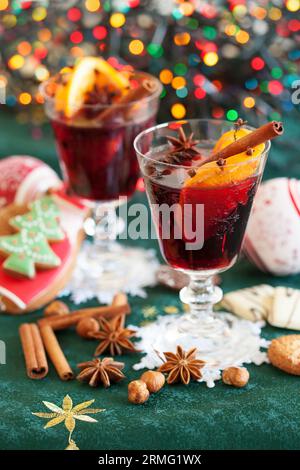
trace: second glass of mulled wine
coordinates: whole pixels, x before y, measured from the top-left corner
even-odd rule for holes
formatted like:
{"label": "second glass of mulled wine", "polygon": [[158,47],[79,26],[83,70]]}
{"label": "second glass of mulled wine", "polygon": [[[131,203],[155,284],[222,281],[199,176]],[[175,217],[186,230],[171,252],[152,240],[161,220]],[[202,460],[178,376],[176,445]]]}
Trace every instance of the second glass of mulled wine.
{"label": "second glass of mulled wine", "polygon": [[169,265],[188,274],[190,278],[190,284],[180,291],[180,297],[183,302],[189,305],[192,315],[212,314],[213,305],[222,299],[222,290],[211,282],[214,275],[230,268],[235,262],[240,251],[253,200],[262,175],[265,163],[270,147],[269,141],[225,160],[209,161],[205,162],[209,156],[221,150],[230,144],[252,132],[252,128],[243,125],[237,126],[225,121],[197,119],[180,122],[172,122],[153,127],[141,133],[135,140],[135,148],[144,178],[146,190],[162,254]]}
{"label": "second glass of mulled wine", "polygon": [[139,168],[133,146],[134,139],[139,133],[155,123],[161,89],[161,84],[156,78],[146,73],[132,70],[117,70],[101,57],[84,57],[72,68],[65,68],[42,85],[41,90],[45,103],[45,109],[53,128],[59,157],[68,192],[83,199],[93,207],[93,218],[86,223],[86,230],[89,235],[93,235],[95,242],[115,239],[116,235],[119,230],[115,210],[122,198],[133,196],[139,175]]}

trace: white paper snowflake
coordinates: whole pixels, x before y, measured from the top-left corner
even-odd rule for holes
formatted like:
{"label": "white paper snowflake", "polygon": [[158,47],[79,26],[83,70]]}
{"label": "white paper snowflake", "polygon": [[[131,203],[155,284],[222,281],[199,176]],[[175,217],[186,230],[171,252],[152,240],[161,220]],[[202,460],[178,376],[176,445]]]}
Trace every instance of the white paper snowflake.
{"label": "white paper snowflake", "polygon": [[267,354],[260,348],[266,348],[270,343],[260,336],[264,322],[252,322],[238,318],[232,314],[218,312],[212,317],[193,317],[189,314],[161,316],[151,324],[138,328],[137,335],[141,340],[135,344],[145,355],[138,364],[133,365],[136,371],[143,368],[154,369],[162,364],[160,357],[164,351],[176,352],[176,346],[180,345],[186,350],[197,346],[198,352],[197,357],[207,362],[202,371],[202,378],[199,382],[206,382],[208,387],[214,387],[214,381],[221,379],[221,371],[227,367],[252,363],[259,365],[268,361]]}
{"label": "white paper snowflake", "polygon": [[159,264],[154,250],[146,250],[139,248],[133,248],[115,243],[111,243],[110,250],[97,249],[91,242],[85,241],[78,256],[76,267],[70,281],[60,296],[70,295],[75,304],[79,304],[93,298],[97,298],[100,303],[111,303],[114,295],[118,292],[122,291],[133,296],[146,297],[145,287],[153,287],[156,283],[156,274]]}

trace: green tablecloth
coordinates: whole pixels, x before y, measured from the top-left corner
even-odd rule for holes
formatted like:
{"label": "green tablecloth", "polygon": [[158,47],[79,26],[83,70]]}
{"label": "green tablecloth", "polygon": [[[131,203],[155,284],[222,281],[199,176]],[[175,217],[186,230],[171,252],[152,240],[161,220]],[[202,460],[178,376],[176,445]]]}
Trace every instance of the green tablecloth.
{"label": "green tablecloth", "polygon": [[[63,449],[67,443],[67,432],[63,424],[44,430],[45,421],[30,414],[37,411],[47,411],[42,404],[43,400],[60,405],[65,395],[70,394],[75,404],[95,398],[93,407],[106,408],[105,412],[93,415],[99,423],[78,422],[73,436],[80,449],[291,449],[297,449],[300,445],[300,407],[299,378],[285,374],[269,365],[249,366],[251,377],[249,385],[244,389],[232,389],[219,382],[214,389],[209,389],[203,384],[192,383],[189,387],[182,386],[166,387],[156,396],[152,396],[144,406],[133,406],[127,402],[127,380],[106,390],[102,388],[94,389],[74,381],[65,383],[60,381],[52,367],[46,379],[42,381],[27,380],[18,334],[18,327],[25,318],[2,316],[0,320],[0,339],[6,342],[7,356],[7,365],[0,365],[0,449]],[[0,138],[0,157],[15,153],[27,153],[41,158],[57,169],[57,164],[51,131],[47,127],[42,140],[32,140],[29,128],[25,125],[17,125],[13,116],[2,114],[0,118],[1,129]],[[297,160],[297,148],[293,147],[299,124],[298,117],[289,120],[286,135],[283,143],[275,145],[268,165],[267,176],[291,175],[300,177],[300,164]],[[299,276],[280,279],[261,274],[245,260],[241,260],[235,267],[223,275],[223,290],[227,291],[264,282],[276,285],[299,286]],[[142,319],[141,309],[147,305],[155,305],[159,311],[170,305],[180,307],[177,295],[161,287],[149,289],[147,299],[131,298],[132,312],[131,323],[138,324]],[[91,357],[95,348],[95,342],[85,342],[70,331],[59,333],[59,339],[72,367],[76,370],[76,364]],[[131,369],[134,357],[122,356],[126,363],[126,375],[130,381],[140,375]],[[289,332],[267,326],[262,333],[267,338],[272,338]],[[38,311],[25,317],[26,321],[34,321],[42,314]],[[155,242],[148,242],[143,245],[157,248]]]}

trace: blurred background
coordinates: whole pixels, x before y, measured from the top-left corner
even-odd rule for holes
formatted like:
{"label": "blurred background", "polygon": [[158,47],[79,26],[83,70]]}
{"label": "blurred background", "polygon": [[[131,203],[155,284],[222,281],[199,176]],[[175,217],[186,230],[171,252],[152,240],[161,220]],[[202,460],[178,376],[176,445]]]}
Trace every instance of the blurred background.
{"label": "blurred background", "polygon": [[[0,156],[23,151],[22,139],[27,139],[26,152],[42,158],[46,146],[50,148],[53,144],[43,111],[42,98],[37,87],[52,74],[85,55],[103,55],[116,68],[132,67],[148,71],[157,76],[163,84],[159,121],[192,117],[214,117],[234,121],[240,116],[255,126],[269,120],[283,120],[288,123],[288,132],[279,145],[289,156],[272,161],[274,175],[279,171],[288,175],[300,174],[300,165],[297,158],[299,130],[300,88],[300,0],[249,1],[243,0],[214,1],[194,0],[78,0],[0,0],[0,35],[1,41],[0,72],[0,123],[2,130],[0,138]],[[13,138],[12,126],[17,126],[19,139]]]}

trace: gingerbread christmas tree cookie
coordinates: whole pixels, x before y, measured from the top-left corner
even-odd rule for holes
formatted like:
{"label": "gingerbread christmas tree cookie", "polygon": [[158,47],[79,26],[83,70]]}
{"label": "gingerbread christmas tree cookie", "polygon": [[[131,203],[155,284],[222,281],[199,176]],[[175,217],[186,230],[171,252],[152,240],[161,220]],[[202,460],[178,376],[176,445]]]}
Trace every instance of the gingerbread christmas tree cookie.
{"label": "gingerbread christmas tree cookie", "polygon": [[46,196],[38,200],[37,200],[30,204],[30,212],[14,217],[10,221],[10,225],[17,230],[29,230],[38,233],[42,233],[48,241],[60,241],[64,239],[65,235],[60,226],[58,218],[59,212],[57,205],[51,196]]}
{"label": "gingerbread christmas tree cookie", "polygon": [[54,252],[49,245],[47,240],[43,233],[39,233],[34,231],[21,230],[21,232],[13,235],[5,236],[0,237],[0,251],[6,258],[3,267],[5,270],[13,274],[30,278],[34,278],[36,273],[36,267],[43,269],[55,268],[60,265],[61,261],[59,257]]}

